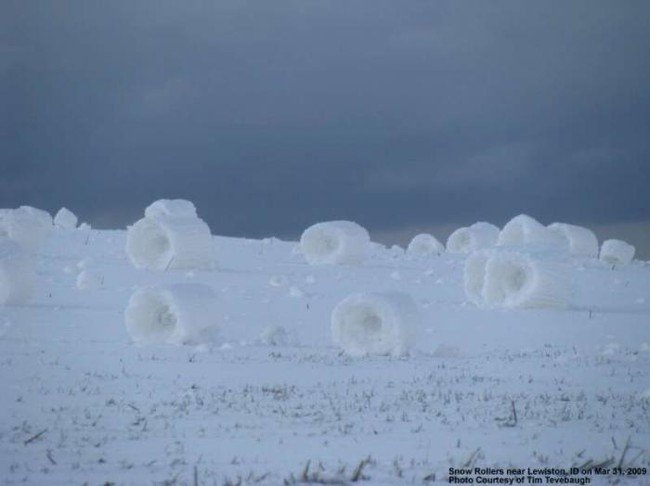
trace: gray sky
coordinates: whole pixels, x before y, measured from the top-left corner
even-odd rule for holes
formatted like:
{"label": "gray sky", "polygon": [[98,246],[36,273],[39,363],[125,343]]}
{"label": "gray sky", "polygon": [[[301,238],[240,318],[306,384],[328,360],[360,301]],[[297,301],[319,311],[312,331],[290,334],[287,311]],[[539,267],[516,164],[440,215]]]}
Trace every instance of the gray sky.
{"label": "gray sky", "polygon": [[548,223],[558,220],[604,227],[627,227],[650,222],[650,1],[388,1],[384,0],[296,1],[18,1],[0,1],[0,207],[29,203],[53,211],[64,204],[97,227],[122,227],[138,218],[146,204],[159,197],[183,197],[193,200],[215,234],[295,236],[314,221],[340,218],[357,220],[379,235],[401,235],[409,228],[442,228],[486,219],[500,225],[522,211]]}

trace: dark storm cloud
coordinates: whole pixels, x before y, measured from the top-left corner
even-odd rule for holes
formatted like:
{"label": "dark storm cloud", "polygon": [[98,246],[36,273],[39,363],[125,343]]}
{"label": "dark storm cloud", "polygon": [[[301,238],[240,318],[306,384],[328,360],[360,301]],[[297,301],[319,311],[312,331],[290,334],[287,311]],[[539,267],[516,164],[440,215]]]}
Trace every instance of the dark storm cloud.
{"label": "dark storm cloud", "polygon": [[27,203],[53,209],[65,204],[96,225],[120,226],[134,220],[154,197],[172,196],[193,199],[216,233],[245,235],[294,234],[313,221],[334,218],[356,219],[374,229],[385,230],[425,224],[466,223],[485,218],[500,224],[516,213],[527,211],[546,221],[567,220],[598,224],[650,219],[650,118],[649,5],[646,1],[500,2],[278,1],[237,1],[209,2],[4,2],[0,8],[1,134],[0,207]]}

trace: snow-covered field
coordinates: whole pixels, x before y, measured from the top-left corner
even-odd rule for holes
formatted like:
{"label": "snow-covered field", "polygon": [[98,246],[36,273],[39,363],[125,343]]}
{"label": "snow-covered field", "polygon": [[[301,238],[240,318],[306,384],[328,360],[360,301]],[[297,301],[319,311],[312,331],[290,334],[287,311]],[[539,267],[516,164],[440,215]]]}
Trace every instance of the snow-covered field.
{"label": "snow-covered field", "polygon": [[[640,261],[614,268],[595,259],[573,259],[571,275],[575,291],[568,309],[484,309],[468,302],[463,289],[464,253],[412,258],[399,249],[374,245],[369,259],[358,265],[308,265],[293,242],[212,237],[218,264],[214,270],[137,270],[125,256],[126,231],[68,230],[56,227],[38,254],[36,295],[25,305],[0,307],[0,477],[5,484],[277,484],[298,482],[387,484],[447,482],[449,467],[565,467],[598,464],[650,467],[650,266]],[[199,346],[135,345],[125,330],[124,311],[136,287],[181,282],[205,283],[217,292],[219,332],[212,343]],[[352,293],[398,290],[412,295],[423,314],[415,346],[407,356],[351,358],[332,343],[330,315],[337,303]],[[648,484],[650,475],[626,479],[629,484]],[[592,477],[592,483],[615,481],[616,477]]]}

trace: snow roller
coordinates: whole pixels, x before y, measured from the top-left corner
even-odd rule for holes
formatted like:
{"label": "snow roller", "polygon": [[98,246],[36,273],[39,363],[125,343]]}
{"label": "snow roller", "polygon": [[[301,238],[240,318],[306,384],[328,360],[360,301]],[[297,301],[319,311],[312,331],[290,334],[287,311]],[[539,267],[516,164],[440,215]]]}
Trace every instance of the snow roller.
{"label": "snow roller", "polygon": [[561,261],[551,260],[538,260],[529,255],[515,252],[484,252],[473,253],[466,261],[464,271],[464,285],[467,299],[480,306],[511,308],[563,308],[568,306],[571,295],[570,277]]}
{"label": "snow roller", "polygon": [[462,227],[453,232],[448,238],[446,247],[448,252],[457,253],[470,253],[477,250],[491,247],[496,245],[499,234],[499,228],[487,222],[477,222],[468,227]]}
{"label": "snow roller", "polygon": [[553,250],[566,251],[566,240],[561,234],[548,228],[535,219],[525,214],[521,214],[513,218],[503,227],[498,236],[497,245],[502,246],[534,248],[541,248],[547,250]]}
{"label": "snow roller", "polygon": [[600,260],[611,265],[623,265],[631,263],[635,254],[635,247],[621,240],[614,239],[610,239],[603,242],[600,253]]}
{"label": "snow roller", "polygon": [[415,236],[409,244],[406,251],[407,255],[413,257],[424,256],[439,255],[445,251],[445,247],[431,234],[423,233]]}
{"label": "snow roller", "polygon": [[548,226],[548,229],[558,234],[565,239],[565,244],[568,251],[571,255],[592,258],[597,257],[599,248],[597,236],[587,228],[575,225],[564,223],[554,223]]}
{"label": "snow roller", "polygon": [[36,252],[53,229],[52,217],[45,211],[27,206],[23,206],[16,209],[0,209],[0,237],[5,237],[10,239],[19,245],[27,252]]}
{"label": "snow roller", "polygon": [[[182,205],[182,210],[176,210],[171,206],[158,201],[147,208],[147,215],[128,228],[127,235],[126,252],[134,267],[158,270],[177,269],[210,269],[214,267],[214,257],[212,237],[210,230],[207,224],[193,213],[187,205]],[[188,200],[184,202],[193,206]]]}
{"label": "snow roller", "polygon": [[352,356],[377,355],[386,355],[399,356],[405,354],[413,343],[416,331],[419,324],[419,314],[415,303],[410,296],[400,293],[363,293],[349,296],[338,304],[334,309],[331,316],[331,330],[334,343],[346,353]]}
{"label": "snow roller", "polygon": [[317,223],[304,230],[300,240],[300,250],[307,262],[312,265],[325,264],[357,264],[362,262],[367,256],[370,246],[370,238],[366,229],[356,223],[348,221],[333,221]]}
{"label": "snow roller", "polygon": [[130,299],[125,312],[125,321],[126,329],[133,341],[143,344],[199,344],[210,340],[210,333],[217,327],[219,312],[217,305],[217,298],[213,290],[206,285],[194,283],[184,283],[161,287],[144,288],[136,290]]}

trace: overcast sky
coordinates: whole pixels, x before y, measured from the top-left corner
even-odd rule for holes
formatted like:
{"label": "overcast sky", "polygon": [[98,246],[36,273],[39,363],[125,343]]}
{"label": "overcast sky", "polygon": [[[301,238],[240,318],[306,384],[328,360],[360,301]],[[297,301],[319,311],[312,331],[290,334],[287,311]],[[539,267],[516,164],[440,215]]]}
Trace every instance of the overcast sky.
{"label": "overcast sky", "polygon": [[481,219],[500,224],[524,211],[547,223],[557,220],[597,225],[630,224],[650,221],[650,1],[519,1],[254,0],[176,1],[5,1],[0,2],[0,208],[28,203],[54,211],[64,204],[96,227],[122,227],[140,217],[146,204],[159,197],[181,197],[193,200],[215,234],[257,236],[295,236],[314,221],[352,218],[378,233],[400,232],[408,228],[467,224]]}

